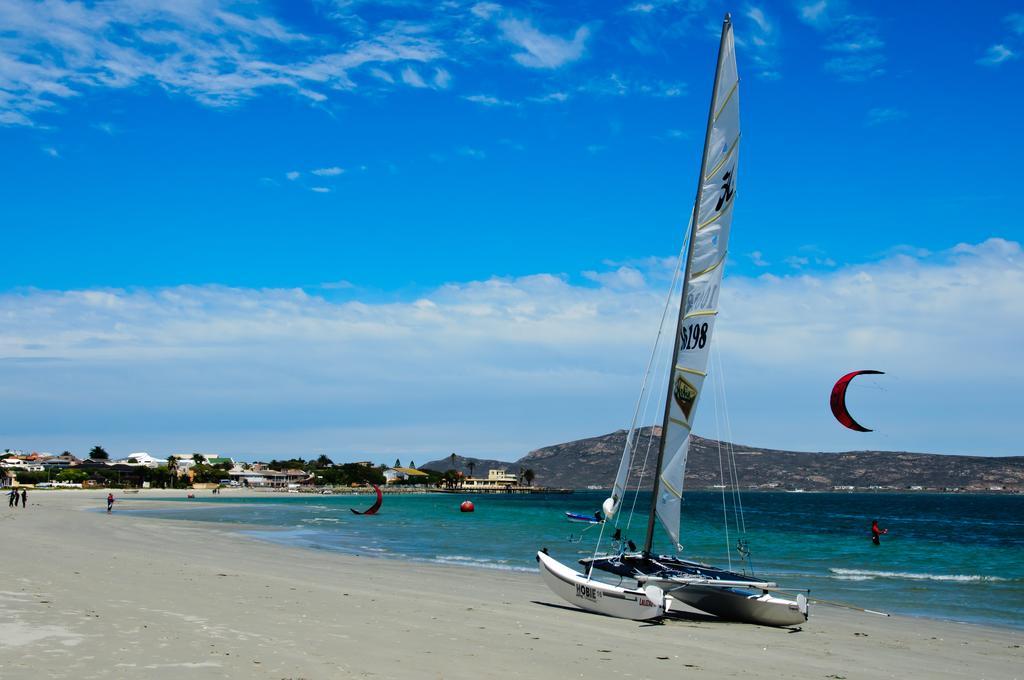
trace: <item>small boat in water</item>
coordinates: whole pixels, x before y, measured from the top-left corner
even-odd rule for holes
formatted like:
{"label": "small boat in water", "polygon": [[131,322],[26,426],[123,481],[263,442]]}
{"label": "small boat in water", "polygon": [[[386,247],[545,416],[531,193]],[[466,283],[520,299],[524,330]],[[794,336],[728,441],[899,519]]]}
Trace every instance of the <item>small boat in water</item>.
{"label": "small boat in water", "polygon": [[568,520],[572,522],[577,522],[594,524],[598,524],[604,521],[601,517],[599,512],[595,512],[594,514],[590,515],[568,512],[568,511],[564,513]]}

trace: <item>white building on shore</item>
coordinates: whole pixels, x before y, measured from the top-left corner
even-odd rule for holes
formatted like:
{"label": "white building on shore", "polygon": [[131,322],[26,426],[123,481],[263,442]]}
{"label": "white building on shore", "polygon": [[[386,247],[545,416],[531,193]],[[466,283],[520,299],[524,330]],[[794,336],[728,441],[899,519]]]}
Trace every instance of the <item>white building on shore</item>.
{"label": "white building on shore", "polygon": [[463,484],[463,488],[468,491],[477,490],[487,490],[511,488],[519,485],[518,477],[514,474],[508,472],[506,468],[488,470],[488,474],[487,478],[479,478],[469,477],[464,480]]}
{"label": "white building on shore", "polygon": [[146,452],[137,452],[129,454],[126,458],[115,462],[135,466],[142,466],[151,468],[166,467],[168,463],[167,459],[159,459],[152,456]]}
{"label": "white building on shore", "polygon": [[311,479],[311,475],[303,470],[297,469],[290,469],[282,471],[278,471],[254,465],[252,469],[244,469],[237,467],[226,473],[232,481],[238,481],[242,486],[264,488],[283,488],[291,484],[298,484],[303,483]]}
{"label": "white building on shore", "polygon": [[386,484],[392,484],[398,481],[413,478],[422,481],[418,478],[428,478],[428,474],[417,469],[405,467],[386,468],[383,472]]}

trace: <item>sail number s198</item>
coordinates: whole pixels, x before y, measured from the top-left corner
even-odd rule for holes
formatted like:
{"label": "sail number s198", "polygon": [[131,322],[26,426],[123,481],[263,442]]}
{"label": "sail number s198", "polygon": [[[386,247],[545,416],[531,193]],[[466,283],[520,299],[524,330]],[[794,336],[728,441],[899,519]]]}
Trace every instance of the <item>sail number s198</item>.
{"label": "sail number s198", "polygon": [[685,350],[690,350],[705,347],[707,340],[708,322],[702,323],[695,323],[684,326],[681,338],[681,347]]}

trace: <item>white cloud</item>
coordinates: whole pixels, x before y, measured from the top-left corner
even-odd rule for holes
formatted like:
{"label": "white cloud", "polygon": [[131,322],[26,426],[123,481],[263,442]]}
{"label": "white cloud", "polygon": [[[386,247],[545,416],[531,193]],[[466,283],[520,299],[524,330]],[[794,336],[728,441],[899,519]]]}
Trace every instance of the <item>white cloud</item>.
{"label": "white cloud", "polygon": [[616,72],[612,72],[606,77],[588,81],[577,87],[577,91],[594,95],[611,96],[643,95],[658,98],[672,98],[683,96],[687,93],[687,83],[679,82],[651,81],[640,81],[628,79]]}
{"label": "white cloud", "polygon": [[765,267],[770,266],[770,262],[766,261],[763,257],[763,252],[754,250],[749,255],[749,256],[753,264],[758,267]]}
{"label": "white cloud", "polygon": [[822,0],[818,2],[805,2],[797,5],[799,17],[806,23],[822,33],[825,38],[824,50],[838,54],[827,59],[824,64],[824,70],[842,80],[851,82],[867,80],[884,74],[886,59],[884,52],[885,43],[880,34],[877,19],[850,11],[845,0]]}
{"label": "white cloud", "polygon": [[[760,69],[757,74],[762,80],[776,80],[780,77],[777,67],[779,59],[778,54],[779,33],[775,22],[770,19],[761,7],[747,5],[743,16],[751,21],[742,26],[742,34],[749,40],[748,53],[754,64]],[[736,37],[738,45],[744,42],[742,38]]]}
{"label": "white cloud", "polygon": [[342,168],[335,166],[329,167],[312,170],[312,174],[323,177],[337,176],[342,174],[345,172]]}
{"label": "white cloud", "polygon": [[389,84],[393,84],[395,81],[393,77],[386,71],[382,69],[378,68],[369,68],[369,73],[375,77]]}
{"label": "white cloud", "polygon": [[873,126],[888,122],[890,122],[904,119],[908,116],[907,112],[897,108],[885,107],[871,108],[867,113],[866,125]]}
{"label": "white cloud", "polygon": [[459,154],[475,160],[482,160],[486,158],[486,153],[482,150],[471,147],[461,147],[458,151]]}
{"label": "white cloud", "polygon": [[[448,284],[407,301],[381,302],[371,298],[334,302],[297,290],[185,286],[148,290],[16,291],[0,295],[0,382],[8,395],[0,438],[4,446],[79,450],[100,441],[111,447],[144,445],[162,453],[191,448],[251,456],[293,453],[325,446],[350,458],[395,449],[440,454],[453,450],[513,459],[538,446],[614,430],[627,424],[662,309],[668,271],[660,258],[587,274],[583,286],[549,274]],[[1024,375],[1018,344],[1024,332],[1024,254],[1019,243],[993,239],[924,256],[897,255],[828,272],[749,278],[727,274],[714,344],[727,371],[733,433],[743,443],[814,450],[869,448],[975,453],[1019,453],[1018,386]],[[847,432],[833,422],[827,408],[827,393],[838,374],[858,368],[886,370],[877,390],[859,398],[856,414],[877,432],[869,435]],[[715,436],[712,403],[703,404],[696,433]],[[398,412],[404,426],[391,427]]]}
{"label": "white cloud", "polygon": [[311,191],[317,193],[329,193],[333,190],[329,188],[321,186],[315,186],[310,188]]}
{"label": "white cloud", "polygon": [[767,18],[761,8],[751,6],[747,8],[745,13],[747,17],[753,20],[764,34],[771,34],[774,32],[774,28],[771,22]]}
{"label": "white cloud", "polygon": [[885,71],[884,67],[885,59],[884,55],[876,53],[861,55],[854,55],[831,58],[824,63],[824,70],[836,76],[841,80],[852,82],[857,82],[882,75]]}
{"label": "white cloud", "polygon": [[300,177],[301,173],[298,171],[290,171],[285,174],[286,178],[291,181],[295,181]]}
{"label": "white cloud", "polygon": [[446,89],[450,86],[452,79],[450,72],[443,68],[436,68],[433,78],[433,83],[436,88],[441,89]]}
{"label": "white cloud", "polygon": [[581,273],[585,278],[613,290],[638,290],[644,288],[647,282],[642,272],[633,266],[621,266],[616,269],[608,272],[585,271]]}
{"label": "white cloud", "polygon": [[427,84],[416,70],[410,66],[406,66],[401,73],[401,78],[404,83],[416,88],[425,88],[429,86]]}
{"label": "white cloud", "polygon": [[578,60],[584,55],[587,40],[590,34],[589,28],[582,26],[576,30],[571,41],[558,36],[546,34],[536,29],[528,19],[513,19],[498,22],[504,39],[520,47],[523,51],[513,55],[513,59],[522,65],[530,68],[553,69]]}
{"label": "white cloud", "polygon": [[520,142],[510,139],[504,138],[498,140],[499,144],[503,145],[516,151],[523,151],[526,149],[525,145]]}
{"label": "white cloud", "polygon": [[1020,13],[1013,13],[1004,17],[1004,20],[1013,32],[1019,35],[1024,35],[1024,14]]}
{"label": "white cloud", "polygon": [[1010,60],[1017,58],[1018,55],[1009,48],[1002,44],[997,44],[989,47],[984,56],[976,60],[976,63],[987,66],[996,66]]}
{"label": "white cloud", "polygon": [[543,102],[566,102],[570,97],[569,93],[557,91],[540,96],[532,98],[532,101]]}
{"label": "white cloud", "polygon": [[805,3],[798,6],[799,12],[801,19],[810,24],[816,24],[824,18],[827,8],[827,0],[818,0],[817,2]]}
{"label": "white cloud", "polygon": [[486,20],[490,19],[502,11],[502,7],[496,3],[486,2],[478,2],[471,9],[471,13],[477,17]]}
{"label": "white cloud", "polygon": [[[776,392],[787,397],[784,409],[790,409],[810,431],[803,445],[812,449],[815,438],[835,441],[831,448],[879,448],[1009,454],[1018,444],[1009,427],[999,422],[1013,407],[999,403],[1010,394],[1011,384],[1023,377],[1024,367],[1010,358],[1014,340],[1024,328],[1024,310],[1015,300],[1024,288],[1024,255],[1019,244],[994,238],[981,244],[961,245],[928,258],[899,255],[868,265],[846,266],[830,274],[729,280],[723,289],[722,354],[740,359],[730,374],[735,389],[737,369],[761,377],[761,386],[749,383],[754,392],[742,396],[752,406],[776,390],[766,387],[779,378],[787,383]],[[866,439],[835,431],[824,403],[834,377],[854,368],[875,368],[888,371],[883,390],[862,407],[865,418],[880,434]],[[958,419],[953,441],[927,431],[951,416]],[[960,336],[942,330],[951,317],[959,327],[973,329]],[[986,427],[996,427],[998,435],[985,434]],[[782,426],[764,425],[781,435]]]}
{"label": "white cloud", "polygon": [[486,106],[515,106],[512,102],[490,95],[477,94],[465,96],[463,98],[471,102]]}
{"label": "white cloud", "polygon": [[337,281],[321,283],[318,287],[326,290],[345,290],[354,288],[355,284],[347,280],[339,280]]}
{"label": "white cloud", "polygon": [[327,98],[320,90],[351,90],[357,87],[350,74],[386,63],[430,63],[445,57],[438,41],[415,26],[392,24],[362,33],[359,39],[344,44],[325,39],[313,40],[260,13],[258,8],[223,0],[183,3],[122,2],[98,3],[35,2],[31,0],[10,0],[0,4],[0,55],[0,125],[31,125],[40,113],[59,110],[59,102],[99,88],[123,89],[153,83],[168,91],[186,95],[209,107],[233,106],[268,89],[285,89],[317,102]]}
{"label": "white cloud", "polygon": [[51,146],[47,146],[42,148],[43,153],[51,157],[59,159],[60,155],[57,149]]}

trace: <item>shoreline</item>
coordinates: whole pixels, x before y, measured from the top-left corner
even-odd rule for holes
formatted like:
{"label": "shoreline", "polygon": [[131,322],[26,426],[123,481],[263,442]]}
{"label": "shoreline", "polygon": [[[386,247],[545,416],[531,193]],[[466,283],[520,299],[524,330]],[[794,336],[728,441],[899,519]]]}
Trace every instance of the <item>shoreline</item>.
{"label": "shoreline", "polygon": [[[189,520],[170,520],[125,514],[80,511],[102,507],[106,491],[68,494],[34,493],[28,507],[0,514],[5,544],[0,597],[8,616],[0,622],[0,646],[5,658],[5,677],[169,677],[185,670],[198,677],[318,677],[565,678],[568,665],[579,678],[652,677],[699,669],[715,677],[741,671],[749,677],[959,677],[1021,678],[1024,636],[1014,629],[904,616],[882,618],[817,606],[800,632],[720,622],[699,613],[648,626],[589,614],[557,599],[535,574],[362,557],[283,544],[240,534],[236,526]],[[124,508],[133,498],[118,497]]]}
{"label": "shoreline", "polygon": [[[393,554],[377,554],[370,552],[356,552],[330,547],[315,547],[292,541],[272,538],[276,534],[289,535],[291,530],[284,527],[268,525],[242,524],[225,521],[198,520],[183,518],[154,517],[144,513],[147,508],[134,508],[129,511],[133,516],[161,521],[192,524],[201,529],[229,530],[232,534],[247,539],[299,550],[321,551],[344,556],[409,564],[426,564],[444,567],[463,568],[475,571],[537,575],[537,569],[517,566],[502,567],[480,563],[469,563],[462,565],[441,560]],[[905,619],[989,628],[1024,635],[1024,621],[1015,626],[996,621],[967,620],[931,615],[926,612],[903,612],[891,613],[889,617],[899,617]],[[125,500],[141,500],[148,505],[165,503],[168,508],[180,509],[183,503],[189,507],[204,506],[208,508],[218,506],[216,502],[207,503],[205,498],[184,499],[177,496],[184,490],[152,490],[163,495],[174,495],[175,499],[146,498],[130,497]],[[240,499],[265,497],[269,491],[237,489],[221,495],[233,496]],[[812,595],[808,595],[816,611],[823,607],[833,609],[826,599],[818,600]],[[272,497],[285,494],[269,492]],[[352,493],[357,497],[367,494]],[[341,497],[346,494],[333,494]]]}

